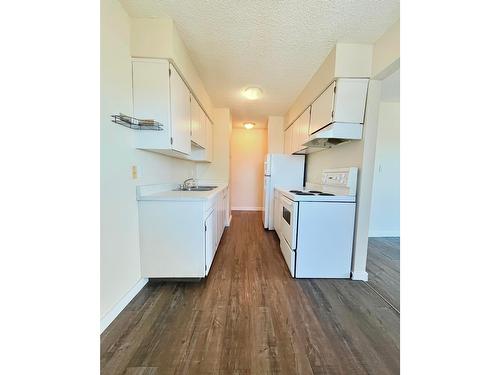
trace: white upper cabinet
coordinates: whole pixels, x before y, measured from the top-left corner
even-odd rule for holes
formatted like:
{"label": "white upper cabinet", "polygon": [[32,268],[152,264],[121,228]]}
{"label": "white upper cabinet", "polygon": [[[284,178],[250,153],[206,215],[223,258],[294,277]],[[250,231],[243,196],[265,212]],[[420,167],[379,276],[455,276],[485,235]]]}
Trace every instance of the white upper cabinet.
{"label": "white upper cabinet", "polygon": [[200,121],[202,135],[199,136],[203,138],[203,144],[203,148],[194,145],[191,149],[191,155],[190,159],[195,161],[204,162],[212,162],[213,158],[213,126],[209,119],[206,115],[204,111],[201,110],[201,114]]}
{"label": "white upper cabinet", "polygon": [[206,116],[203,110],[195,98],[191,96],[191,141],[202,148],[206,148]]}
{"label": "white upper cabinet", "polygon": [[310,114],[310,106],[285,130],[285,140],[284,145],[285,153],[288,154],[298,153],[304,149],[303,143],[307,142],[309,136]]}
{"label": "white upper cabinet", "polygon": [[[207,126],[210,121],[194,96],[173,65],[167,61],[162,59],[134,58],[132,62],[133,95],[134,117],[142,119],[154,119],[163,125],[163,130],[159,131],[149,130],[136,131],[136,148],[148,150],[171,156],[199,161],[210,161],[204,149],[207,145],[207,140],[212,137]],[[192,142],[196,144],[192,146]]]}
{"label": "white upper cabinet", "polygon": [[213,153],[214,149],[213,142],[213,126],[207,116],[204,116],[205,127],[206,139],[206,145],[205,149],[206,151],[205,156],[206,154],[206,160],[204,161],[212,162],[213,160]]}
{"label": "white upper cabinet", "polygon": [[201,110],[197,102],[194,98],[191,97],[191,141],[197,143],[198,139],[198,135],[201,128],[201,126],[200,122],[202,121],[201,114]]}
{"label": "white upper cabinet", "polygon": [[308,107],[299,117],[294,123],[295,127],[293,135],[293,139],[294,147],[293,152],[299,152],[305,148],[303,145],[307,141],[309,137],[310,119],[310,107]]}
{"label": "white upper cabinet", "polygon": [[297,151],[298,147],[298,144],[300,136],[300,116],[292,125],[292,148],[291,152],[293,153]]}
{"label": "white upper cabinet", "polygon": [[293,152],[292,148],[293,128],[293,124],[285,130],[284,139],[284,148],[285,154],[292,154]]}
{"label": "white upper cabinet", "polygon": [[336,94],[334,103],[333,122],[359,123],[364,123],[364,118],[368,85],[369,79],[340,78],[336,82]]}
{"label": "white upper cabinet", "polygon": [[311,110],[311,122],[309,132],[311,134],[326,126],[332,122],[355,123],[363,123],[364,119],[366,99],[369,79],[345,78],[339,78],[334,82],[312,103]]}
{"label": "white upper cabinet", "polygon": [[170,95],[169,66],[168,62],[162,60],[146,59],[134,59],[132,63],[133,93],[133,106],[134,116],[141,119],[153,119],[163,125],[163,131],[144,130],[136,132],[136,147],[142,149],[165,150],[171,149],[170,106]]}
{"label": "white upper cabinet", "polygon": [[311,134],[322,128],[332,122],[332,116],[334,99],[335,91],[335,81],[312,103],[311,109],[310,128],[309,134]]}
{"label": "white upper cabinet", "polygon": [[191,151],[191,115],[190,92],[188,88],[174,67],[170,63],[170,71],[171,119],[172,138],[171,141],[173,150],[189,155]]}

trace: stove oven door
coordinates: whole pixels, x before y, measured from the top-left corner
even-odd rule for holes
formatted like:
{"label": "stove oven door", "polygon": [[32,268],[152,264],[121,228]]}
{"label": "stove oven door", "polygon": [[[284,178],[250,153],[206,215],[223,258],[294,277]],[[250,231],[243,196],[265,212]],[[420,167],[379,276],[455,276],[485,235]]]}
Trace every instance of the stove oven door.
{"label": "stove oven door", "polygon": [[282,195],[280,197],[282,210],[281,217],[280,230],[283,237],[287,242],[289,247],[292,251],[296,249],[297,225],[298,203],[291,200]]}

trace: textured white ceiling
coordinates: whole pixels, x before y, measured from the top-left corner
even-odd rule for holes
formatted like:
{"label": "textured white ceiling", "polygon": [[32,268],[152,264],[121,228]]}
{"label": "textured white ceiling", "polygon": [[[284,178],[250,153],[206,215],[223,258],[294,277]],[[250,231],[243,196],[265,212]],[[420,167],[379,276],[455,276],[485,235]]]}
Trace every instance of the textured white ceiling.
{"label": "textured white ceiling", "polygon": [[[281,115],[285,113],[308,81],[337,42],[374,42],[391,25],[399,18],[399,0],[290,0],[286,1],[262,0],[120,0],[125,8],[132,17],[160,17],[168,15],[173,19],[213,102],[215,107],[229,107],[232,113],[234,126],[240,126],[243,121],[255,121],[258,127],[265,127],[268,115]],[[248,101],[242,97],[241,90],[251,84],[263,88],[263,97],[256,101]]]}

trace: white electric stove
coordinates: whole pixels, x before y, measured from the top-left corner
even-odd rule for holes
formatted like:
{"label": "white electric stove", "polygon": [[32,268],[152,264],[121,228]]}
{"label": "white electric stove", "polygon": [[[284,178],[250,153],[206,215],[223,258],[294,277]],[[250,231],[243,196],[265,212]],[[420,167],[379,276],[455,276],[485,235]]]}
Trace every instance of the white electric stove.
{"label": "white electric stove", "polygon": [[284,257],[292,276],[298,278],[350,278],[356,204],[357,168],[345,168],[324,170],[322,174],[322,184],[307,183],[304,188],[289,188],[279,187],[275,189],[280,195],[278,208],[279,216],[279,225],[274,224],[280,238],[280,246]]}

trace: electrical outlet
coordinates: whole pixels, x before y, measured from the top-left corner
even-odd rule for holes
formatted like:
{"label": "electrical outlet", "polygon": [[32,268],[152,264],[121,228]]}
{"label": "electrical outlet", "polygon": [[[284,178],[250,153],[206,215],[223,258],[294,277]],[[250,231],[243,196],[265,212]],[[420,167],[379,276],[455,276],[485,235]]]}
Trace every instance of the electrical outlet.
{"label": "electrical outlet", "polygon": [[133,165],[132,168],[131,175],[132,173],[132,179],[137,179],[137,166]]}

